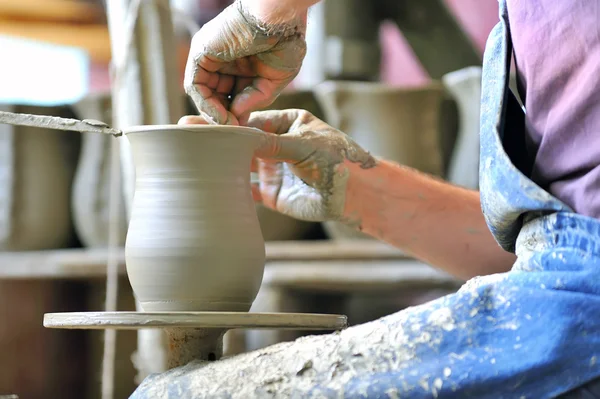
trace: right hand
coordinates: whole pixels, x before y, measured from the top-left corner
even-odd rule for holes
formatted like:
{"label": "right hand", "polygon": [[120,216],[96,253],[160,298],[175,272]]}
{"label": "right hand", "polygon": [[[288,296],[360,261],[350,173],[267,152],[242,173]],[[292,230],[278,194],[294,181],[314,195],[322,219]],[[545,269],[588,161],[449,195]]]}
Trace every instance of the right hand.
{"label": "right hand", "polygon": [[305,34],[306,30],[306,18],[299,17],[291,21],[275,23],[262,20],[252,15],[245,3],[250,0],[237,0],[215,18],[206,24],[193,37],[185,74],[184,85],[186,92],[192,99],[201,115],[210,123],[225,124],[245,124],[251,112],[264,108],[271,104],[285,87],[297,76],[306,52]]}
{"label": "right hand", "polygon": [[[352,169],[359,167],[364,169],[374,167],[376,163],[375,159],[348,136],[323,122],[305,110],[291,109],[290,110],[254,112],[250,117],[248,125],[272,134],[266,136],[262,146],[256,151],[255,168],[259,176],[259,184],[253,186],[253,197],[265,206],[297,219],[318,222],[333,220],[347,222],[348,216],[344,214],[344,208],[347,198],[347,183]],[[179,124],[207,124],[203,117],[189,116],[181,119]]]}

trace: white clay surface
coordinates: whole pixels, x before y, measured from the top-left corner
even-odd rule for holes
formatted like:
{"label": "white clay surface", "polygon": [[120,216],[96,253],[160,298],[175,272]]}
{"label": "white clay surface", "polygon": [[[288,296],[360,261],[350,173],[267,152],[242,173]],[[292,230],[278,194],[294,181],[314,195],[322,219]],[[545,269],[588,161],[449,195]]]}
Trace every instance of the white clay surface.
{"label": "white clay surface", "polygon": [[248,311],[261,285],[265,258],[265,248],[250,188],[250,165],[254,151],[264,137],[264,133],[256,129],[227,126],[185,126],[170,125],[166,126],[140,126],[127,130],[125,134],[131,145],[135,167],[136,187],[126,245],[126,263],[131,285],[144,311]]}

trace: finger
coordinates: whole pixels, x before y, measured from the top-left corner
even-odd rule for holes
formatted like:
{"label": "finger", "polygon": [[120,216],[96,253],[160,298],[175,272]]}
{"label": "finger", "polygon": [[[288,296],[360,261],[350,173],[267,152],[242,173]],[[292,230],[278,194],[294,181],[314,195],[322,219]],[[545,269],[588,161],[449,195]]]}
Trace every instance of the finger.
{"label": "finger", "polygon": [[220,74],[218,83],[215,89],[216,93],[228,96],[231,94],[236,84],[236,77],[232,75]]}
{"label": "finger", "polygon": [[204,118],[204,117],[196,115],[187,115],[179,119],[178,124],[179,125],[206,125],[210,123]]}
{"label": "finger", "polygon": [[[203,125],[214,125],[206,115],[187,115],[189,116],[184,116],[178,121],[178,125],[192,125],[196,124]],[[227,123],[230,125],[236,124],[234,123]],[[232,115],[231,116],[232,118],[236,118]]]}
{"label": "finger", "polygon": [[234,99],[236,95],[240,94],[248,87],[252,86],[252,85],[254,78],[252,77],[237,77],[236,81],[235,82],[232,94],[234,94]]}
{"label": "finger", "polygon": [[[206,85],[210,90],[216,91],[219,84],[225,85],[226,83],[225,79],[220,79],[220,77],[218,73],[213,73],[209,75]],[[196,84],[200,83],[197,80]]]}
{"label": "finger", "polygon": [[276,135],[272,134],[266,134],[261,143],[255,151],[253,155],[262,161],[271,162],[283,162],[295,164],[308,158],[314,151],[314,147],[300,136],[293,134]]}
{"label": "finger", "polygon": [[276,162],[259,162],[259,167],[260,189],[263,205],[276,210],[277,201],[283,182],[284,173],[283,164]]}
{"label": "finger", "polygon": [[285,110],[273,110],[253,112],[249,117],[246,126],[257,128],[266,132],[277,134],[283,134],[288,133],[294,123],[301,117],[302,111],[295,109],[289,109]]}
{"label": "finger", "polygon": [[260,189],[260,185],[257,183],[252,183],[251,186],[252,197],[255,202],[260,203],[263,201],[262,196]]}
{"label": "finger", "polygon": [[234,97],[230,109],[233,114],[237,116],[244,116],[254,111],[266,108],[267,106],[271,105],[285,85],[282,81],[273,81],[269,79],[261,78],[255,78],[253,81],[251,86],[246,87]]}
{"label": "finger", "polygon": [[[239,124],[236,117],[232,113],[228,112],[225,104],[221,102],[219,97],[215,95],[215,91],[211,89],[208,85],[211,78],[211,72],[204,70],[191,56],[186,67],[184,86],[186,94],[191,98],[201,115],[205,117],[210,124]],[[224,85],[228,83],[228,79],[224,79]],[[234,80],[230,80],[231,86]]]}
{"label": "finger", "polygon": [[247,126],[254,127],[268,133],[263,136],[262,141],[255,151],[254,156],[262,159],[282,161],[294,163],[307,157],[311,152],[310,144],[292,131],[294,125],[301,125],[306,122],[304,119],[307,114],[304,110],[290,109],[288,110],[273,110],[256,112],[252,113],[248,121]]}

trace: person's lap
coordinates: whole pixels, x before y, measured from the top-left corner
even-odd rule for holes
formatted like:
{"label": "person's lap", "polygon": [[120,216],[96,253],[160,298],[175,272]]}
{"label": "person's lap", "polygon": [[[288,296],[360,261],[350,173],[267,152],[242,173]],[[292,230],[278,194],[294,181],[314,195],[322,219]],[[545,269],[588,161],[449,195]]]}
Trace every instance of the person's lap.
{"label": "person's lap", "polygon": [[[573,234],[549,230],[536,235],[541,242],[547,239],[541,250],[523,254],[512,272],[472,279],[456,293],[335,334],[308,337],[209,364],[192,364],[145,380],[133,397],[169,397],[156,392],[171,392],[173,397],[320,397],[375,398],[391,397],[414,398],[552,398],[571,392],[565,398],[595,398],[600,384],[590,384],[600,373],[600,339],[600,257],[593,251],[582,251],[581,245],[564,246],[564,236],[572,241]],[[585,236],[578,236],[575,241],[586,244]]]}

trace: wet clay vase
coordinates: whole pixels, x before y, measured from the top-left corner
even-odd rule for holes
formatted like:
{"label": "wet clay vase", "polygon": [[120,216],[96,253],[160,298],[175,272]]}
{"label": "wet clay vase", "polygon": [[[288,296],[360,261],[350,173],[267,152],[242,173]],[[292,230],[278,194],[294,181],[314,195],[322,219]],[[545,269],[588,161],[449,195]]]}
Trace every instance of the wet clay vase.
{"label": "wet clay vase", "polygon": [[248,311],[261,284],[265,258],[264,242],[254,207],[250,184],[250,169],[252,156],[264,133],[255,129],[229,126],[186,126],[146,126],[129,129],[126,133],[131,145],[135,167],[136,181],[131,217],[126,243],[126,260],[128,274],[136,297],[145,311]]}
{"label": "wet clay vase", "polygon": [[[388,160],[440,177],[444,175],[443,147],[440,130],[441,109],[445,94],[443,86],[436,83],[416,88],[396,88],[377,83],[329,81],[317,86],[315,90],[317,97],[325,112],[327,122],[350,136],[365,149],[375,156]],[[327,222],[324,227],[331,238],[338,239],[369,238],[368,236],[339,223]]]}
{"label": "wet clay vase", "polygon": [[[73,184],[72,197],[72,206],[73,220],[77,234],[81,242],[87,247],[108,247],[109,219],[110,175],[113,137],[106,135],[91,133],[82,133],[82,139],[80,155]],[[111,105],[110,96],[101,96],[87,97],[73,106],[78,119],[93,119],[111,123],[110,112]],[[119,244],[124,246],[127,227],[123,195],[120,207]]]}
{"label": "wet clay vase", "polygon": [[[256,209],[262,233],[265,241],[278,241],[301,240],[307,237],[313,230],[316,224],[309,222],[298,220],[266,207],[260,204],[256,204]],[[323,112],[313,92],[308,90],[292,90],[281,93],[274,103],[264,110],[302,109],[310,112],[318,118],[323,119]]]}
{"label": "wet clay vase", "polygon": [[[0,251],[13,251],[40,250],[62,248],[70,244],[73,237],[70,209],[70,193],[76,157],[71,156],[72,139],[77,139],[74,133],[29,127],[15,126],[0,124]],[[23,106],[0,106],[3,111],[46,115],[50,114],[58,116],[61,110],[54,108]]]}
{"label": "wet clay vase", "polygon": [[[125,250],[127,271],[135,296],[143,311],[249,311],[261,284],[265,259],[265,247],[251,193],[250,170],[253,153],[265,135],[257,129],[231,126],[183,126],[169,125],[136,127],[125,131],[132,150],[136,181]],[[222,352],[222,331],[195,331],[196,341],[211,346],[205,349],[209,358],[219,358]],[[180,330],[167,330],[172,352],[174,343],[190,339]]]}
{"label": "wet clay vase", "polygon": [[447,179],[451,183],[472,189],[479,189],[479,157],[480,141],[479,137],[480,127],[481,77],[482,79],[482,72],[480,67],[469,67],[445,75],[442,80],[446,88],[453,96],[458,106],[459,118],[459,126],[458,135],[448,168]]}

